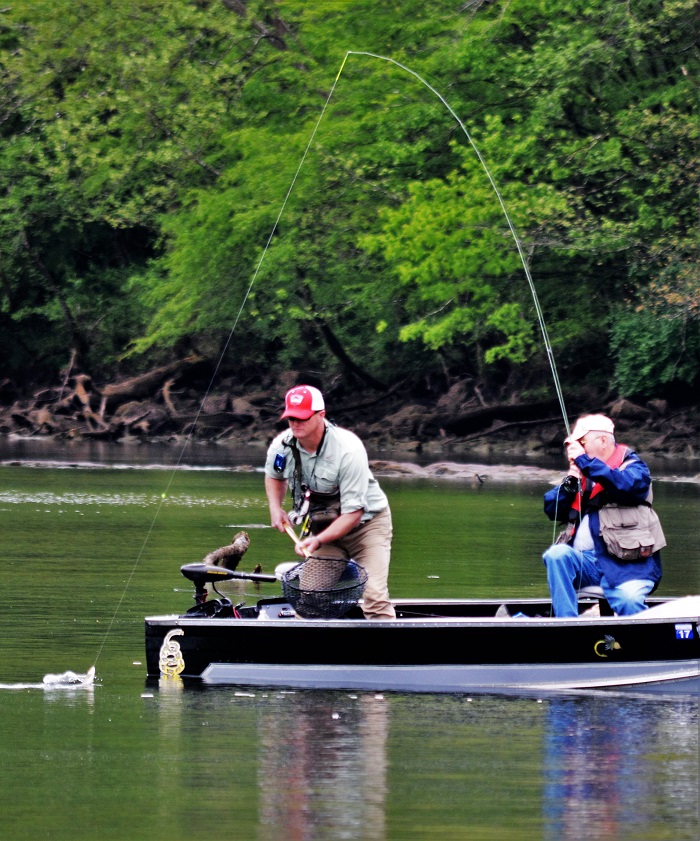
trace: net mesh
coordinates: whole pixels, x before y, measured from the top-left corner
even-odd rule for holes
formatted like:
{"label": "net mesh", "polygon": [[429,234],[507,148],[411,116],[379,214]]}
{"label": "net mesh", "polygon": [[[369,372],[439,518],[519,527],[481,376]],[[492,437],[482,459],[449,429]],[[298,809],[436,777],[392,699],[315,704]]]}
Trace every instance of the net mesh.
{"label": "net mesh", "polygon": [[353,560],[319,557],[313,556],[298,564],[284,574],[281,582],[285,598],[300,616],[307,618],[339,618],[359,602],[367,580],[367,572]]}

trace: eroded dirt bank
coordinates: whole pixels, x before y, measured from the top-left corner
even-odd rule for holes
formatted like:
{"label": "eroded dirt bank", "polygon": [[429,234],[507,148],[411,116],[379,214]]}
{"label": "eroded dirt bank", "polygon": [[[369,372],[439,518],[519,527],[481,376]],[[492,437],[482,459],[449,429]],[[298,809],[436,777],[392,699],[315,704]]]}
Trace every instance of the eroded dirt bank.
{"label": "eroded dirt bank", "polygon": [[[278,419],[285,389],[304,378],[299,372],[291,372],[272,385],[251,385],[229,378],[203,400],[203,384],[191,376],[197,367],[184,360],[179,366],[165,366],[129,380],[99,387],[85,375],[75,375],[56,388],[43,388],[24,398],[6,381],[0,384],[0,434],[7,439],[51,439],[64,442],[159,443],[178,448],[185,442],[218,445],[231,452],[243,447],[262,448],[283,425]],[[473,480],[524,481],[545,476],[533,464],[555,465],[546,475],[559,475],[556,465],[563,464],[562,444],[566,429],[556,401],[533,402],[514,397],[506,402],[486,401],[472,381],[456,381],[445,393],[427,395],[401,388],[384,394],[338,389],[327,392],[328,418],[357,432],[376,459],[376,471],[384,475],[416,475]],[[689,394],[689,405],[675,406],[661,399],[638,403],[625,399],[566,406],[571,420],[584,411],[602,411],[614,418],[617,437],[656,465],[682,460],[688,465],[682,472],[691,476],[700,472],[700,409]]]}

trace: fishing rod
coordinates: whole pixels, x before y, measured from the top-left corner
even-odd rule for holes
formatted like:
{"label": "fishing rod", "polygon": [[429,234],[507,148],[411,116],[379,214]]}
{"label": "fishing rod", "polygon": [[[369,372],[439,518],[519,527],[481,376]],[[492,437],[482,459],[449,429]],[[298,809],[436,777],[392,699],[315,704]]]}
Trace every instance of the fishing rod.
{"label": "fishing rod", "polygon": [[220,353],[211,377],[165,490],[162,494],[158,507],[124,588],[123,592],[99,649],[95,664],[99,658],[111,630],[164,503],[167,497],[177,469],[180,465],[192,437],[207,397],[210,393],[263,263],[299,176],[349,57],[354,56],[365,57],[390,63],[414,77],[437,97],[458,124],[475,153],[494,191],[516,246],[531,293],[567,435],[570,435],[570,426],[551,344],[534,283],[522,246],[500,191],[481,153],[464,123],[444,97],[418,73],[395,59],[370,52],[348,50],[345,55],[304,150],[254,271],[226,340]]}
{"label": "fishing rod", "polygon": [[466,126],[444,97],[428,82],[416,72],[393,58],[363,51],[347,51],[328,99],[329,101],[349,55],[364,56],[391,63],[416,78],[436,96],[449,112],[458,124],[472,147],[495,193],[515,243],[531,293],[546,352],[566,430],[567,436],[571,433],[570,426],[552,347],[549,338],[544,317],[531,273],[520,241],[500,191],[483,157]]}

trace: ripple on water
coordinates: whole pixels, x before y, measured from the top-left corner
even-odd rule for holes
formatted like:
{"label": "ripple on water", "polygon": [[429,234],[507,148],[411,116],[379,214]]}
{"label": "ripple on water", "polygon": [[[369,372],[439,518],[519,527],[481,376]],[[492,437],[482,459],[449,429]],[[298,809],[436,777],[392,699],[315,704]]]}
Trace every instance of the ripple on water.
{"label": "ripple on water", "polygon": [[165,498],[157,494],[123,493],[112,494],[36,492],[0,491],[0,505],[17,504],[87,506],[92,505],[125,506],[139,506],[143,507],[160,505],[188,507],[222,507],[244,509],[262,506],[263,500],[259,497],[242,497],[233,498],[201,497],[184,494],[169,495]]}

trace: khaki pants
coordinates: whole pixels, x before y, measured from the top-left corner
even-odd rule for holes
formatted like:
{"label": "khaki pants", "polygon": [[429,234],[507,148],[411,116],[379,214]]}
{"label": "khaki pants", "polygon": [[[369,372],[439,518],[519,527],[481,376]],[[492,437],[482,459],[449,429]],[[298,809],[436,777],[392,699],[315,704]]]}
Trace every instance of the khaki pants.
{"label": "khaki pants", "polygon": [[320,557],[353,559],[367,571],[368,579],[363,595],[362,608],[366,618],[394,619],[396,615],[389,598],[388,585],[388,578],[393,530],[390,509],[387,507],[369,521],[357,527],[347,535],[333,543],[324,544],[316,551]]}

